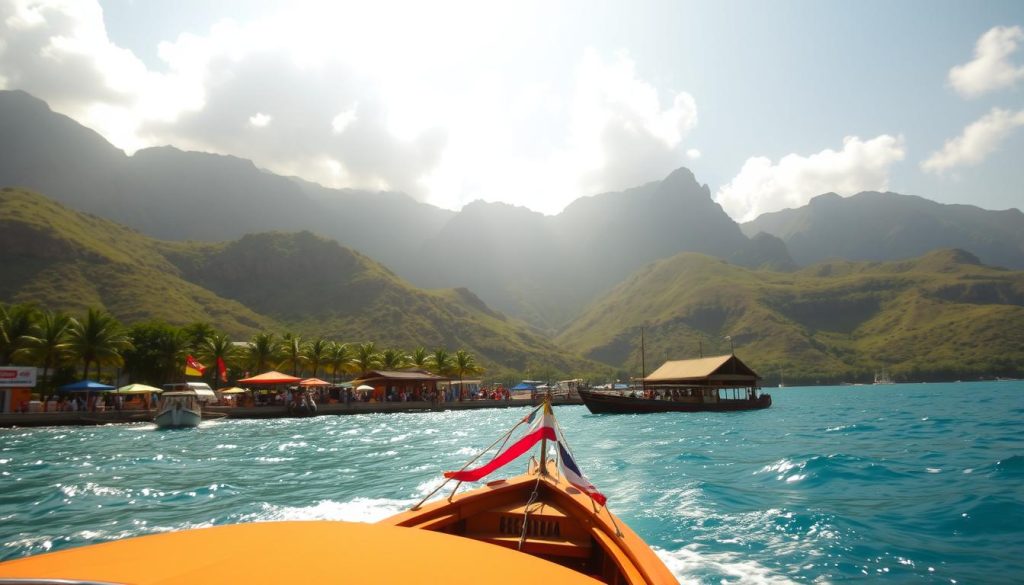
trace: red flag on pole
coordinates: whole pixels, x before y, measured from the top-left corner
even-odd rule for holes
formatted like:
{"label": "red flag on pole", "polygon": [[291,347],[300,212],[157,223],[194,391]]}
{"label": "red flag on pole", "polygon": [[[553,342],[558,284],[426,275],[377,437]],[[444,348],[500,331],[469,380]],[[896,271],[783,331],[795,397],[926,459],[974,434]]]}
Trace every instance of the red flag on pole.
{"label": "red flag on pole", "polygon": [[223,382],[227,382],[227,372],[225,363],[222,357],[217,357],[217,363],[219,372],[220,380]]}

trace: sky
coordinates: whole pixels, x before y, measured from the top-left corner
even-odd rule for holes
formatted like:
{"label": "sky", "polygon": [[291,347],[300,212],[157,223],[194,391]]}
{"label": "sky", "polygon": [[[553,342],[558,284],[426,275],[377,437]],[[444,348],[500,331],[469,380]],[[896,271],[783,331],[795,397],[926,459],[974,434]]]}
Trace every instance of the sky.
{"label": "sky", "polygon": [[610,1],[508,2],[384,1],[360,2],[153,0],[0,0],[0,89],[26,90],[128,152],[161,145],[244,157],[275,173],[299,176],[328,186],[405,192],[419,200],[455,211],[473,200],[500,201],[555,215],[577,198],[660,180],[679,166],[690,168],[732,218],[745,222],[763,213],[804,205],[817,194],[886,190],[990,209],[1024,208],[1024,2],[876,1]]}

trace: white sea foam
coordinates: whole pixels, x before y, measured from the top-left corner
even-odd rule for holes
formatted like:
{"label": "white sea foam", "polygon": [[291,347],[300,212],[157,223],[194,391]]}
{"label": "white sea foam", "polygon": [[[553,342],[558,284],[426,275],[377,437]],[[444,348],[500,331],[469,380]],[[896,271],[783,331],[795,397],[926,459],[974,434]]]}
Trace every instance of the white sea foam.
{"label": "white sea foam", "polygon": [[675,551],[668,551],[655,547],[655,551],[674,575],[683,583],[694,583],[707,582],[708,574],[725,576],[718,582],[740,585],[773,585],[794,584],[795,582],[784,576],[775,574],[768,568],[754,561],[742,560],[741,554],[728,552],[709,553],[700,551],[700,545],[691,545]]}
{"label": "white sea foam", "polygon": [[380,498],[357,498],[346,502],[339,502],[331,500],[323,500],[310,506],[278,506],[264,503],[262,511],[244,516],[243,521],[296,521],[325,520],[363,522],[372,523],[407,509],[414,504],[416,500],[403,500]]}

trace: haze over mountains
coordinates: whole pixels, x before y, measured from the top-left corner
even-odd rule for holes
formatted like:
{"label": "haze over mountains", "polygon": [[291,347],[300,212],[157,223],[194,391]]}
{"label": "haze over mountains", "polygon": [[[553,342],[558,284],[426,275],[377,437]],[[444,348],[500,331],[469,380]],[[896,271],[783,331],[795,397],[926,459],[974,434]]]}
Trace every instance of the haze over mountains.
{"label": "haze over mountains", "polygon": [[0,184],[32,188],[75,208],[115,220],[159,239],[221,241],[267,230],[311,230],[368,254],[419,286],[466,286],[494,307],[553,332],[566,324],[600,293],[647,263],[683,251],[707,253],[744,266],[785,269],[827,258],[889,260],[912,257],[936,248],[959,247],[975,253],[986,263],[1024,268],[1024,216],[1018,211],[987,211],[969,206],[942,204],[894,194],[864,194],[848,198],[821,196],[804,208],[768,214],[741,227],[728,217],[687,169],[679,169],[663,180],[624,191],[581,198],[554,217],[499,203],[475,202],[457,213],[417,202],[403,194],[330,189],[298,179],[278,176],[258,169],[251,162],[234,157],[182,151],[169,147],[144,149],[129,157],[92,131],[50,110],[43,102],[19,91],[0,92]]}
{"label": "haze over mountains", "polygon": [[88,307],[105,310],[126,323],[156,319],[179,325],[204,321],[242,340],[259,331],[292,332],[353,342],[374,341],[381,346],[407,349],[441,347],[467,349],[494,373],[549,368],[559,371],[594,371],[602,368],[559,350],[552,342],[523,323],[492,311],[467,289],[424,290],[413,287],[374,260],[309,232],[252,234],[235,241],[214,243],[157,241],[116,223],[69,209],[38,194],[19,189],[5,188],[0,189],[0,262],[6,274],[0,282],[0,303],[27,303],[81,315]]}
{"label": "haze over mountains", "polygon": [[745,234],[753,235],[762,231],[782,239],[796,263],[805,265],[832,258],[881,261],[915,257],[936,249],[953,247],[969,250],[987,264],[1024,269],[1024,214],[1018,209],[991,211],[968,205],[945,205],[919,197],[894,193],[863,192],[846,198],[833,193],[818,196],[804,207],[765,214],[741,226]]}
{"label": "haze over mountains", "polygon": [[[748,284],[765,275],[803,274],[808,270],[828,279],[856,270],[835,262],[800,270],[802,266],[829,259],[892,261],[918,257],[940,248],[958,248],[985,264],[1024,269],[1024,215],[1018,210],[990,211],[891,193],[862,193],[848,198],[823,194],[804,207],[765,215],[741,226],[728,217],[688,169],[678,169],[663,179],[626,190],[580,198],[555,217],[524,208],[479,201],[455,212],[420,203],[403,194],[327,188],[297,178],[277,176],[236,157],[181,151],[171,147],[149,148],[128,157],[94,132],[50,110],[45,103],[17,90],[0,93],[0,186],[27,187],[72,208],[115,221],[156,239],[207,242],[142,244],[126,236],[115,244],[159,251],[141,266],[180,278],[205,292],[195,292],[183,314],[216,314],[228,331],[244,332],[285,323],[316,329],[337,322],[340,331],[369,336],[378,328],[409,328],[411,338],[428,345],[454,335],[447,318],[429,318],[417,325],[418,313],[445,314],[447,301],[474,313],[474,320],[492,323],[469,336],[475,348],[486,347],[488,336],[513,336],[559,355],[560,363],[581,363],[560,354],[561,348],[615,365],[633,367],[629,347],[636,327],[661,320],[655,306],[672,296],[658,288],[671,269],[686,277],[671,286],[700,292],[679,305],[699,307],[678,319],[689,328],[683,338],[720,336],[739,321],[711,318],[730,295],[727,275],[714,262],[696,270],[678,254],[720,258]],[[336,313],[319,305],[333,294],[353,308],[364,290],[375,290],[389,300],[369,311],[379,322],[359,321],[359,311]],[[819,333],[798,333],[808,325],[796,318],[778,346],[753,361],[824,343]],[[838,344],[839,357],[809,361],[824,368],[867,368],[877,359]],[[23,266],[28,281],[13,298],[8,284],[0,302],[24,299],[30,290],[52,300],[52,281]],[[381,262],[357,271],[393,284],[380,289],[354,287],[350,264]],[[255,287],[247,274],[272,279],[271,267],[284,276],[277,289],[264,282]],[[771,288],[759,283],[744,294],[759,307]],[[97,306],[111,306],[102,287],[66,304],[97,299]],[[666,348],[680,349],[670,338],[684,329],[657,326]],[[66,267],[49,276],[87,280],[81,268]],[[71,254],[77,244],[59,246],[43,238],[41,246]],[[309,235],[266,235],[269,231],[313,232],[338,243]],[[819,281],[794,277],[793,286],[820,287]],[[1019,306],[1020,295],[999,296],[1002,305]],[[829,301],[818,308],[848,312],[849,306]],[[547,344],[537,331],[557,336],[558,346]],[[502,351],[531,353],[501,341]],[[141,309],[120,314],[161,317]],[[643,279],[657,265],[661,279]],[[235,304],[199,300],[206,294]],[[425,323],[444,333],[427,335]],[[942,272],[950,265],[924,262]],[[11,251],[25,247],[6,239]],[[538,328],[530,332],[516,317]],[[623,289],[630,282],[644,282],[643,286]],[[953,301],[972,303],[970,295]],[[497,356],[495,346],[482,353]]]}

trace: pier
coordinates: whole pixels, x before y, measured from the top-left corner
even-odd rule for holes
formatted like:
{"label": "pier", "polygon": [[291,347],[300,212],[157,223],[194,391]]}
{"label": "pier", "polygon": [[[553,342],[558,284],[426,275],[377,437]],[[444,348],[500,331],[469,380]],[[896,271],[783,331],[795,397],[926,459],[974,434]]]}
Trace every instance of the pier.
{"label": "pier", "polygon": [[[477,400],[455,401],[433,403],[428,401],[386,402],[362,402],[318,404],[316,414],[291,415],[285,406],[236,407],[232,406],[203,406],[204,418],[251,419],[290,418],[304,418],[312,416],[352,415],[356,414],[434,412],[502,408],[517,408],[531,406],[540,403],[532,400],[515,399],[511,400]],[[0,427],[76,426],[151,422],[153,413],[145,410],[120,410],[122,411],[0,413]],[[579,398],[560,398],[553,399],[552,405],[583,405]]]}

